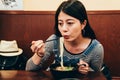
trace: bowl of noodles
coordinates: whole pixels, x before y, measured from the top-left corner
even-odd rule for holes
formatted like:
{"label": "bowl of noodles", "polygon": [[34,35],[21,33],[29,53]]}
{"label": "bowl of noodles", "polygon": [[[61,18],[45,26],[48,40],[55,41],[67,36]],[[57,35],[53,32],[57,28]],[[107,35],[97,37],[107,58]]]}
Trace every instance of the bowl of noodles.
{"label": "bowl of noodles", "polygon": [[52,64],[50,67],[50,70],[52,75],[55,80],[57,80],[65,78],[76,78],[78,75],[78,67],[76,66],[70,66],[64,65],[64,67],[59,66],[61,65]]}

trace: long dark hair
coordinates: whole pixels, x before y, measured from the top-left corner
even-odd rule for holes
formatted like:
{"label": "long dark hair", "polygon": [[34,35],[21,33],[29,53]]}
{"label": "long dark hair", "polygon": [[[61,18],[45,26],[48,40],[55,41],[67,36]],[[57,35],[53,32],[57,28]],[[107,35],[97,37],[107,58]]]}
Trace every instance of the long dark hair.
{"label": "long dark hair", "polygon": [[93,39],[97,38],[96,37],[95,34],[90,25],[88,19],[86,10],[84,6],[80,1],[76,0],[70,0],[62,2],[60,6],[58,8],[55,15],[55,27],[54,25],[55,30],[55,34],[60,37],[61,35],[61,34],[58,28],[58,17],[60,12],[62,11],[67,14],[77,19],[79,19],[80,22],[83,23],[85,19],[86,20],[87,20],[86,26],[85,27],[82,31],[82,35],[83,37],[87,37]]}

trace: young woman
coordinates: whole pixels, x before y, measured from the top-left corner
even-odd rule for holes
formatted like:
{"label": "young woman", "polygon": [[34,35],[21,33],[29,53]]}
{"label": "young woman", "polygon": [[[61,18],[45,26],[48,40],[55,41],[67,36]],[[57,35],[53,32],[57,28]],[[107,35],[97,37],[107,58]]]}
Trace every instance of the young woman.
{"label": "young woman", "polygon": [[61,60],[60,51],[60,40],[61,36],[63,39],[62,44],[63,42],[63,63],[69,65],[78,65],[79,67],[78,71],[83,74],[86,74],[91,70],[98,72],[96,71],[101,71],[102,63],[103,65],[104,52],[102,44],[97,40],[93,30],[92,29],[89,23],[85,7],[84,6],[80,1],[76,0],[67,0],[69,1],[64,1],[58,8],[55,15],[55,34],[52,35],[46,40],[50,40],[54,39],[55,40],[44,43],[44,41],[42,40],[32,41],[32,44],[31,49],[33,53],[36,53],[27,61],[26,70],[32,71],[30,70],[38,70],[43,68],[46,60],[52,55],[54,55],[54,64],[60,64]]}

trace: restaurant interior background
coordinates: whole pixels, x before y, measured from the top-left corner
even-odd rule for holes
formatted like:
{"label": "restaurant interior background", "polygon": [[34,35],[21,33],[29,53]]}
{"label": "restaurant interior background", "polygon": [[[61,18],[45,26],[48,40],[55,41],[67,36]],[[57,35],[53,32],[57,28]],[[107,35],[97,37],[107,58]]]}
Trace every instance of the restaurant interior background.
{"label": "restaurant interior background", "polygon": [[[47,39],[47,37],[53,33],[53,30],[52,29],[54,25],[54,17],[55,11],[60,3],[65,0],[21,0],[23,1],[20,9],[10,10],[5,8],[0,7],[0,40],[4,39],[7,40],[11,40],[15,39],[18,41],[19,47],[21,47],[23,50],[24,55],[28,58],[32,56],[32,53],[30,49],[29,50],[29,45],[32,40],[43,39],[43,40]],[[120,17],[120,0],[81,0],[85,6],[87,10],[89,19],[90,19],[90,23],[93,27],[93,29],[94,29],[98,39],[104,45],[105,51],[105,61],[106,63],[110,68],[113,76],[120,76],[120,67],[119,69],[120,63],[120,58],[119,60],[120,52],[120,21],[119,23]],[[39,34],[39,38],[38,36]]]}

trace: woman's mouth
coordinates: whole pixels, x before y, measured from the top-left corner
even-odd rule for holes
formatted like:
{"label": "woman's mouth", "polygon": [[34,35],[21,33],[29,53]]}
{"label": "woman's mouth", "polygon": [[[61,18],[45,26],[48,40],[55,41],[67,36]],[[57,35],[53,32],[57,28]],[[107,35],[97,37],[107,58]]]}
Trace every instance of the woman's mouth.
{"label": "woman's mouth", "polygon": [[69,36],[67,35],[62,36],[65,38],[63,39],[69,39]]}

